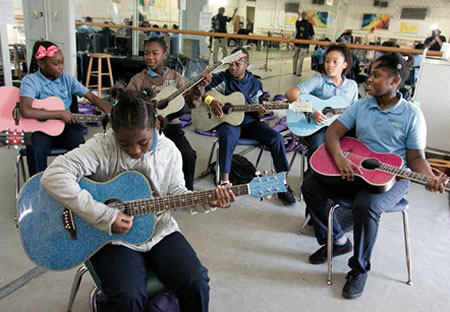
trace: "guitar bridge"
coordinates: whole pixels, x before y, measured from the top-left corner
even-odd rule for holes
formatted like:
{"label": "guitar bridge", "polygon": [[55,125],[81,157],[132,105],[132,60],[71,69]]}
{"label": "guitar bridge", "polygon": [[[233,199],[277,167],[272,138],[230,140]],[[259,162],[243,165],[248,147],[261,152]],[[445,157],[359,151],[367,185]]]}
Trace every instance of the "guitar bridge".
{"label": "guitar bridge", "polygon": [[76,240],[77,238],[76,227],[75,225],[72,211],[66,208],[64,208],[62,215],[62,219],[64,228],[68,231],[70,235],[72,240]]}

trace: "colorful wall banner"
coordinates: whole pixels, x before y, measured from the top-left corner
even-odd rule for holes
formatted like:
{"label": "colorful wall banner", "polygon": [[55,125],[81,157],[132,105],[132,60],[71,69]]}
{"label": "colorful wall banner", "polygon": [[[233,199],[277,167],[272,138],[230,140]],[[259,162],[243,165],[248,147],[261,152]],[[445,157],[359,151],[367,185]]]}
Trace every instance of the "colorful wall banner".
{"label": "colorful wall banner", "polygon": [[367,30],[369,30],[373,28],[378,29],[389,29],[390,16],[386,14],[364,14],[363,17],[362,25],[362,29]]}
{"label": "colorful wall banner", "polygon": [[311,23],[314,27],[326,27],[328,19],[328,12],[322,12],[306,11],[307,15],[307,18]]}

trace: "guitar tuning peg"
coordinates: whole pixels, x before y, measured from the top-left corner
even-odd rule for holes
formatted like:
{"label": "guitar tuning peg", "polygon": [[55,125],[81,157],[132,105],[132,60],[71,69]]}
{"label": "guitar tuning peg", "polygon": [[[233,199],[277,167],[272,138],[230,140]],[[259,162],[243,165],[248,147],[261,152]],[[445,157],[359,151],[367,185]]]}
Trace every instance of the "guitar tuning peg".
{"label": "guitar tuning peg", "polygon": [[257,170],[255,173],[256,177],[260,177],[261,176],[261,172]]}
{"label": "guitar tuning peg", "polygon": [[264,197],[264,198],[269,200],[272,199],[273,195],[271,194]]}
{"label": "guitar tuning peg", "polygon": [[264,171],[263,172],[263,176],[268,176],[268,171],[266,170]]}

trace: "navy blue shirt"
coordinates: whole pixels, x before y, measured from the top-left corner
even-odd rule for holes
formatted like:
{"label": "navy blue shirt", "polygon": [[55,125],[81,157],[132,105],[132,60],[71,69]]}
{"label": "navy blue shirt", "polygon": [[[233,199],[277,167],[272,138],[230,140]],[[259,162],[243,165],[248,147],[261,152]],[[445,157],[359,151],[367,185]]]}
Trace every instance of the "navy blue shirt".
{"label": "navy blue shirt", "polygon": [[[256,78],[253,74],[247,71],[245,77],[240,80],[233,77],[228,70],[213,75],[211,83],[205,87],[205,91],[214,90],[219,92],[224,95],[228,95],[234,92],[241,92],[244,96],[246,100],[246,104],[261,104],[261,97],[263,94],[263,87],[261,81]],[[251,115],[253,116],[256,114],[252,113]],[[246,117],[248,114],[246,112]]]}

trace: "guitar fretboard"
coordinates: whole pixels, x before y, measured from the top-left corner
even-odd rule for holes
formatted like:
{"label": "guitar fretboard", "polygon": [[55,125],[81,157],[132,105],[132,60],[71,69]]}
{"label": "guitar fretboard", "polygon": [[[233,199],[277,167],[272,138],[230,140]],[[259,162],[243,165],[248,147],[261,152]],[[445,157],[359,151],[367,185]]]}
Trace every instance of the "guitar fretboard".
{"label": "guitar fretboard", "polygon": [[94,115],[76,114],[71,114],[80,122],[100,122],[103,120],[104,116],[105,115]]}
{"label": "guitar fretboard", "polygon": [[[201,204],[206,204],[216,199],[216,195],[215,190],[200,191],[196,191],[179,195],[172,195],[164,197],[156,197],[151,199],[137,200],[123,203],[125,208],[123,213],[133,216],[137,216],[151,213],[156,214],[167,210],[185,208]],[[236,196],[246,195],[249,194],[249,188],[248,184],[229,187]]]}
{"label": "guitar fretboard", "polygon": [[[243,105],[236,105],[232,106],[232,111],[237,112],[249,112],[256,111],[260,104],[247,104]],[[264,104],[264,108],[267,110],[284,110],[289,109],[289,104],[287,103],[282,103],[278,104]]]}
{"label": "guitar fretboard", "polygon": [[[201,76],[204,74],[202,73],[194,78],[187,82],[185,86],[179,89],[168,97],[166,98],[169,102],[173,100],[200,82],[205,78]],[[207,72],[210,73],[216,70],[222,66],[226,64],[219,62],[209,67]]]}
{"label": "guitar fretboard", "polygon": [[[426,184],[430,179],[431,181],[432,177],[408,170],[383,163],[381,163],[381,164],[377,169],[394,175],[397,176],[411,180],[420,184]],[[450,192],[450,186],[445,186],[445,190]]]}

